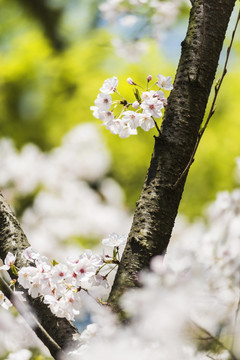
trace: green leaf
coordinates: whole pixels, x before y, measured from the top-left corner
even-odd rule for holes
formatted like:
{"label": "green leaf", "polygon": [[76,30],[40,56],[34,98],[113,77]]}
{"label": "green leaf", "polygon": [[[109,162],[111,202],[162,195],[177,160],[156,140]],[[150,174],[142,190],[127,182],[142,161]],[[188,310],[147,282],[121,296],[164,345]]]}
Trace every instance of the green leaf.
{"label": "green leaf", "polygon": [[53,266],[57,266],[55,265],[59,264],[54,258],[51,262]]}
{"label": "green leaf", "polygon": [[13,274],[17,276],[18,274],[17,270],[15,266],[16,265],[11,264],[11,270]]}
{"label": "green leaf", "polygon": [[141,102],[141,98],[139,90],[136,88],[133,90],[134,94],[134,95],[136,99],[140,104]]}

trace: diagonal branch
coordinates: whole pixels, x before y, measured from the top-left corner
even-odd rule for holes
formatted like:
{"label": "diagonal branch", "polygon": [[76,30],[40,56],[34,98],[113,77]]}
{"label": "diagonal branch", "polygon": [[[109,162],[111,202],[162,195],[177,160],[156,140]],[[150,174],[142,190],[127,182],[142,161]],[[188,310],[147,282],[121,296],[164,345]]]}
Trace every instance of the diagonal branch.
{"label": "diagonal branch", "polygon": [[139,286],[138,277],[139,271],[148,267],[153,256],[165,253],[169,242],[183,191],[188,171],[184,175],[176,188],[174,185],[181,175],[188,164],[196,145],[211,88],[213,83],[229,19],[232,12],[235,0],[195,0],[190,13],[189,24],[186,37],[182,44],[182,51],[174,83],[174,87],[170,95],[161,129],[161,135],[155,138],[155,144],[150,165],[136,209],[132,225],[125,250],[109,297],[109,303],[115,311],[120,311],[119,298],[127,288]]}
{"label": "diagonal branch", "polygon": [[64,353],[60,347],[51,337],[41,325],[32,312],[29,312],[29,309],[27,305],[23,304],[16,294],[11,289],[3,278],[0,275],[0,289],[16,309],[23,317],[39,338],[42,339],[43,343],[46,345],[54,359],[55,359],[59,358],[57,357],[64,354]]}
{"label": "diagonal branch", "polygon": [[[38,331],[37,335],[48,348],[51,354],[56,358],[58,352],[57,348],[62,349],[69,346],[69,347],[76,346],[72,336],[79,333],[72,323],[63,318],[59,318],[52,314],[47,305],[42,302],[40,298],[34,299],[27,295],[27,291],[22,288],[20,290],[24,292],[33,311],[39,323],[37,330],[42,329],[42,331]],[[22,251],[30,246],[30,245],[24,233],[21,228],[19,223],[14,214],[6,203],[2,195],[0,193],[0,258],[4,260],[8,252],[12,252],[16,257],[16,261],[15,263],[16,267],[20,268],[28,264],[22,255]],[[53,339],[54,343],[51,343],[46,335],[46,333]],[[11,278],[14,279],[15,275],[10,271],[9,271]]]}

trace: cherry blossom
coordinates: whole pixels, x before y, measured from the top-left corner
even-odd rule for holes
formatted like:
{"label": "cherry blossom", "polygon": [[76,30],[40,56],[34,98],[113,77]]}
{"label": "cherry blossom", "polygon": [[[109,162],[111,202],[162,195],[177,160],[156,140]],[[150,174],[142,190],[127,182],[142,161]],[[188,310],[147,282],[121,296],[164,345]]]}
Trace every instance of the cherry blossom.
{"label": "cherry blossom", "polygon": [[148,75],[147,77],[147,81],[150,82],[152,79],[152,75]]}
{"label": "cherry blossom", "polygon": [[158,118],[160,118],[162,115],[161,109],[163,108],[163,103],[157,98],[156,98],[153,97],[147,100],[146,100],[140,105],[142,109],[143,109],[145,114]]}
{"label": "cherry blossom", "polygon": [[111,121],[114,120],[114,116],[113,112],[109,111],[105,112],[100,112],[99,114],[99,118],[102,122],[103,121],[104,124],[106,124]]}
{"label": "cherry blossom", "polygon": [[[121,138],[127,138],[131,135],[136,135],[138,126],[145,131],[150,131],[155,125],[159,132],[159,129],[153,118],[160,118],[163,114],[161,110],[167,105],[167,100],[163,91],[159,90],[144,89],[136,83],[130,76],[127,81],[130,85],[135,87],[134,91],[135,101],[129,102],[118,92],[118,100],[113,100],[109,94],[113,94],[118,83],[118,79],[114,77],[104,81],[103,85],[100,89],[100,93],[95,101],[95,106],[91,106],[90,108],[93,112],[94,117],[101,120],[103,124],[112,134],[117,135]],[[161,75],[158,75],[159,80],[154,85],[159,85],[161,79],[161,87],[165,89],[172,89],[171,80],[169,76],[165,78]],[[147,76],[147,85],[152,79],[152,75]],[[119,107],[123,107],[119,115]],[[105,90],[106,94],[101,93]],[[142,89],[140,92],[138,88]]]}
{"label": "cherry blossom", "polygon": [[135,109],[137,109],[139,106],[140,105],[138,101],[134,101],[132,104],[132,107]]}
{"label": "cherry blossom", "polygon": [[101,94],[98,94],[96,101],[95,99],[95,104],[99,111],[108,111],[110,108],[112,103],[112,99],[110,95],[106,94],[99,93]]}
{"label": "cherry blossom", "polygon": [[166,90],[171,90],[173,89],[173,85],[171,84],[172,80],[170,76],[164,77],[163,75],[159,74],[157,75],[158,79],[158,80],[156,84],[161,88],[165,89]]}
{"label": "cherry blossom", "polygon": [[[240,267],[239,252],[240,190],[236,189],[230,193],[226,191],[219,194],[215,202],[208,207],[204,225],[197,223],[183,227],[180,236],[176,228],[167,255],[153,258],[148,271],[143,271],[139,274],[140,288],[125,292],[120,304],[131,317],[131,321],[127,327],[118,326],[113,314],[109,314],[109,308],[99,304],[99,299],[94,289],[102,288],[108,292],[107,275],[117,265],[119,255],[118,248],[124,246],[127,237],[112,233],[101,240],[104,247],[112,249],[113,255],[100,255],[88,250],[67,259],[66,263],[51,262],[30,248],[24,251],[24,256],[30,265],[18,271],[18,282],[24,287],[31,290],[30,295],[42,294],[43,300],[57,317],[65,317],[71,321],[84,311],[87,296],[92,307],[93,324],[89,325],[80,337],[81,347],[67,354],[67,359],[74,360],[80,357],[93,360],[98,356],[111,359],[113,353],[130,360],[134,358],[160,360],[168,359],[173,360],[179,358],[188,360],[197,359],[197,360],[239,358],[240,354],[239,346],[240,320],[238,315],[239,301],[239,275]],[[204,346],[211,341],[224,344],[223,348],[215,347],[205,350]],[[10,264],[15,255],[11,254],[5,262]],[[0,303],[5,304],[4,296],[0,291]],[[202,350],[198,345],[203,345]],[[96,306],[92,306],[92,300]]]}
{"label": "cherry blossom", "polygon": [[131,129],[135,129],[139,126],[140,114],[130,110],[123,112],[122,116],[122,120],[128,123]]}
{"label": "cherry blossom", "polygon": [[127,237],[123,235],[119,235],[115,233],[111,233],[113,234],[109,234],[107,238],[105,238],[102,240],[102,244],[105,246],[115,247],[124,246],[126,244],[127,238]]}
{"label": "cherry blossom", "polygon": [[11,267],[11,265],[14,265],[16,259],[16,255],[14,255],[10,252],[9,251],[4,261],[4,265],[0,267],[0,270],[9,270]]}
{"label": "cherry blossom", "polygon": [[[96,288],[108,289],[109,285],[107,279],[107,275],[111,266],[115,267],[120,258],[119,252],[114,249],[112,256],[108,255],[106,259],[102,256],[95,254],[90,250],[86,250],[78,256],[67,258],[66,263],[51,262],[46,258],[35,252],[31,247],[23,251],[23,256],[30,262],[29,266],[22,267],[17,273],[18,277],[18,282],[23,288],[28,289],[28,294],[35,299],[39,295],[43,296],[44,303],[48,304],[52,312],[59,317],[65,317],[69,320],[74,320],[75,316],[80,314],[83,304],[84,294],[97,299],[98,295]],[[125,244],[126,238],[115,234],[108,239],[108,241],[115,239],[115,245],[118,246]],[[6,302],[4,296],[0,292],[0,302],[3,306]],[[10,256],[8,254],[7,261],[9,260]],[[103,293],[101,289],[99,293]]]}
{"label": "cherry blossom", "polygon": [[154,121],[152,117],[153,116],[151,116],[146,113],[142,113],[140,117],[140,126],[144,131],[148,131],[154,127],[155,125]]}
{"label": "cherry blossom", "polygon": [[129,77],[128,79],[127,77],[127,82],[131,85],[136,85],[136,83],[132,80],[133,79]]}
{"label": "cherry blossom", "polygon": [[108,79],[104,81],[103,85],[100,89],[101,92],[105,94],[113,94],[116,90],[119,82],[118,78],[114,76],[114,77]]}

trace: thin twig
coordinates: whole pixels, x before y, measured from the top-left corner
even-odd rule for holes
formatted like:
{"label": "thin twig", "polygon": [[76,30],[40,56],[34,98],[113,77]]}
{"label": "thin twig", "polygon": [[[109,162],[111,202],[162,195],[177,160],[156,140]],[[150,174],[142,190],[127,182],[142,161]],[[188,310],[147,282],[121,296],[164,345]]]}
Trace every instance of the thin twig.
{"label": "thin twig", "polygon": [[233,31],[230,43],[228,47],[225,61],[223,71],[221,77],[217,82],[214,89],[215,91],[214,96],[209,113],[204,125],[200,130],[197,139],[193,152],[187,165],[173,186],[173,188],[176,188],[179,183],[186,174],[194,160],[194,157],[198,148],[201,139],[206,129],[211,118],[215,112],[215,105],[220,88],[222,84],[224,78],[227,72],[227,66],[229,58],[230,53],[235,35],[239,21],[240,21],[240,11],[239,11],[235,26]]}
{"label": "thin twig", "polygon": [[155,119],[152,117],[152,118],[154,121],[156,127],[159,134],[160,135],[161,135],[161,131]]}
{"label": "thin twig", "polygon": [[236,356],[232,351],[232,350],[227,348],[218,338],[213,335],[207,330],[196,323],[194,321],[193,323],[196,327],[207,335],[207,338],[203,338],[201,337],[198,339],[202,340],[213,340],[218,346],[224,350],[226,350],[229,354],[231,356],[232,360],[239,360]]}

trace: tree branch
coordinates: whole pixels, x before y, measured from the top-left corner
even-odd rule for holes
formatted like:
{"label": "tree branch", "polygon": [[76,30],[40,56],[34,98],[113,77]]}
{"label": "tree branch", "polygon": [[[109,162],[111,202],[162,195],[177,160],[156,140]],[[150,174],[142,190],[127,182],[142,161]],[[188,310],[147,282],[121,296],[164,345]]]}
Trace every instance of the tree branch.
{"label": "tree branch", "polygon": [[[49,335],[60,349],[64,349],[66,347],[76,346],[76,342],[72,339],[74,334],[78,334],[77,330],[72,323],[63,318],[56,317],[50,310],[47,305],[43,303],[39,297],[34,299],[28,295],[26,290],[21,287],[17,289],[24,292],[33,311],[39,324],[39,325],[36,329],[42,328],[43,331],[38,331],[37,335],[48,348],[54,358],[57,356],[56,346],[51,346],[51,343],[45,333],[49,334]],[[8,252],[12,252],[16,257],[15,265],[19,268],[27,266],[27,262],[22,255],[22,251],[30,246],[30,245],[15,216],[5,201],[2,195],[0,193],[0,257],[4,260]],[[10,277],[14,280],[15,275],[9,270]]]}
{"label": "tree branch", "polygon": [[22,303],[15,293],[11,289],[0,275],[0,289],[16,309],[19,313],[25,319],[28,324],[36,334],[43,342],[46,345],[54,359],[58,359],[58,356],[65,354],[60,347],[51,337],[41,325],[31,311],[29,313],[29,306]]}
{"label": "tree branch", "polygon": [[161,254],[165,253],[169,242],[183,191],[188,171],[184,175],[176,188],[173,187],[187,166],[195,148],[210,92],[215,75],[229,19],[232,12],[235,0],[196,0],[193,5],[190,14],[189,24],[186,37],[182,44],[182,51],[174,83],[174,87],[170,95],[161,129],[161,137],[156,137],[151,162],[139,200],[136,205],[136,210],[126,246],[109,298],[109,303],[115,311],[120,311],[119,298],[127,288],[139,286],[138,274],[143,268],[148,268],[152,257]]}

